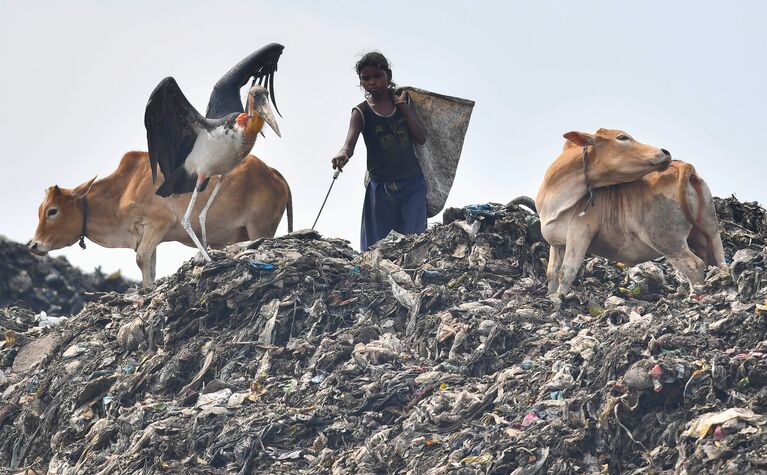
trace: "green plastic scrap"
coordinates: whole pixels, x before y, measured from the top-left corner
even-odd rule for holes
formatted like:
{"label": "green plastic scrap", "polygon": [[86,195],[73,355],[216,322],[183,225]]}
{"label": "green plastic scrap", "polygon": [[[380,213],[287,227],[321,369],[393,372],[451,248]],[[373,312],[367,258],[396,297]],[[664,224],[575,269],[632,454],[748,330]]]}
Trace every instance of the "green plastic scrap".
{"label": "green plastic scrap", "polygon": [[620,287],[619,290],[620,291],[628,295],[637,296],[641,295],[641,286],[637,284],[632,283],[632,284],[628,286],[628,288],[624,287]]}
{"label": "green plastic scrap", "polygon": [[590,315],[595,318],[600,316],[605,310],[603,307],[597,304],[593,304],[595,305],[591,305],[588,309]]}
{"label": "green plastic scrap", "polygon": [[287,394],[293,393],[296,389],[298,385],[298,381],[294,378],[293,378],[281,388]]}

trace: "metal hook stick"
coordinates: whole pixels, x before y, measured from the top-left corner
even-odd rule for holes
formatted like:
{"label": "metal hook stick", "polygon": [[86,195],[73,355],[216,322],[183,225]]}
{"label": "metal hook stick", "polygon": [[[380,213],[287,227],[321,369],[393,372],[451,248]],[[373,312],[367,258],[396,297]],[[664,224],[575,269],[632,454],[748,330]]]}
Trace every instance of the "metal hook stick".
{"label": "metal hook stick", "polygon": [[321,214],[328,198],[336,179],[337,179],[342,170],[340,169],[339,169],[334,172],[333,177],[331,184],[327,193],[320,209],[317,216],[311,229],[314,230],[314,229]]}

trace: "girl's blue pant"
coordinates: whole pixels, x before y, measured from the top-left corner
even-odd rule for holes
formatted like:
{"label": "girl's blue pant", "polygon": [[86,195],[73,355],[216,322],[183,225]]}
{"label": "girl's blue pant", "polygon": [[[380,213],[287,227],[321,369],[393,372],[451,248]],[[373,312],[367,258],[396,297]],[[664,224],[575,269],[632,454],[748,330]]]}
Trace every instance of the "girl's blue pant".
{"label": "girl's blue pant", "polygon": [[368,184],[363,209],[361,231],[361,248],[364,252],[373,244],[388,235],[392,229],[402,234],[422,233],[426,230],[427,220],[426,194],[427,187],[423,174],[410,178],[393,181],[379,181],[371,179]]}

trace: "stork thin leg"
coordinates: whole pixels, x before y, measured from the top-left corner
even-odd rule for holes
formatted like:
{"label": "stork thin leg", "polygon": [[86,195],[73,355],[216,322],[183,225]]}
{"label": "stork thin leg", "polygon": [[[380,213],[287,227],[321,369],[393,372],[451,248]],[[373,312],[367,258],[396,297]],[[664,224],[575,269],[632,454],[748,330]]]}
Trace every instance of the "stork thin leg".
{"label": "stork thin leg", "polygon": [[219,176],[219,180],[215,186],[205,206],[201,212],[199,216],[199,221],[201,229],[202,237],[202,245],[207,249],[208,245],[206,231],[206,218],[208,210],[217,194],[218,193],[225,176],[223,174]]}
{"label": "stork thin leg", "polygon": [[197,183],[194,190],[189,204],[181,223],[183,227],[192,239],[196,246],[200,251],[205,259],[210,262],[212,260],[206,249],[202,245],[193,230],[189,219],[198,195],[198,188],[206,178],[198,175]]}

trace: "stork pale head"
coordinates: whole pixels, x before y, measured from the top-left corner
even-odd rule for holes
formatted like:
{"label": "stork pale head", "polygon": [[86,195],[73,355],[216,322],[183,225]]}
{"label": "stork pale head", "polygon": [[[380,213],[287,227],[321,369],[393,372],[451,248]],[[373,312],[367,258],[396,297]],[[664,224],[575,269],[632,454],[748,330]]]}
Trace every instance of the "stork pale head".
{"label": "stork pale head", "polygon": [[267,89],[259,85],[254,85],[250,90],[248,94],[248,104],[247,113],[249,118],[259,117],[271,127],[278,136],[281,136],[276,120],[269,101],[269,93]]}

